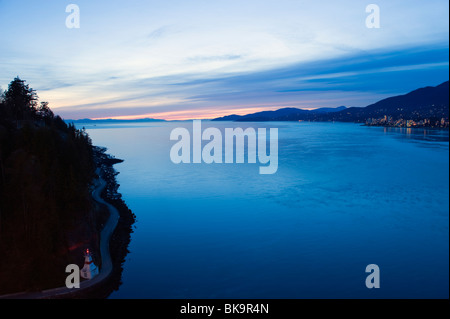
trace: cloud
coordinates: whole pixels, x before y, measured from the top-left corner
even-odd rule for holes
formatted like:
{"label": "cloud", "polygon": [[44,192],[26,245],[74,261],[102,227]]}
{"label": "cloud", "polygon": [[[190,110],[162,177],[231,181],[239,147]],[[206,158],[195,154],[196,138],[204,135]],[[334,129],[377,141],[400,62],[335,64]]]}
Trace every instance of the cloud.
{"label": "cloud", "polygon": [[237,60],[242,58],[242,56],[241,55],[237,55],[227,54],[228,55],[214,56],[199,56],[191,57],[187,58],[187,62],[191,62],[195,63],[200,62],[213,62],[222,61]]}
{"label": "cloud", "polygon": [[366,105],[388,95],[403,93],[421,86],[436,84],[448,78],[448,3],[444,1],[379,1],[382,17],[380,30],[365,28],[365,4],[347,0],[318,2],[281,0],[277,1],[261,0],[215,2],[193,1],[170,4],[166,2],[137,0],[132,5],[124,6],[121,1],[95,1],[79,0],[82,22],[80,30],[68,30],[64,24],[65,12],[58,4],[28,2],[24,5],[13,2],[0,3],[0,28],[7,30],[14,24],[16,31],[3,33],[0,55],[0,84],[4,87],[18,74],[24,79],[63,116],[108,116],[179,112],[182,108],[198,115],[198,111],[243,109],[247,107],[312,106]]}
{"label": "cloud", "polygon": [[[311,63],[302,63],[256,72],[245,72],[212,76],[208,73],[190,73],[139,79],[134,78],[127,81],[120,81],[120,87],[115,83],[111,83],[111,90],[121,90],[117,98],[109,98],[93,103],[73,105],[61,109],[61,111],[72,116],[83,114],[100,118],[102,112],[111,116],[148,116],[152,114],[180,116],[186,114],[209,117],[208,112],[215,114],[231,113],[235,110],[286,107],[300,107],[304,108],[348,106],[365,106],[385,97],[408,92],[421,86],[436,85],[448,79],[448,48],[443,46],[439,48],[407,48],[367,53],[356,53],[343,58],[328,59]],[[404,58],[406,51],[409,57]],[[69,113],[68,109],[76,110]]]}
{"label": "cloud", "polygon": [[158,27],[158,28],[150,32],[147,36],[147,38],[153,40],[158,39],[169,33],[170,27],[171,26],[161,26],[163,27]]}

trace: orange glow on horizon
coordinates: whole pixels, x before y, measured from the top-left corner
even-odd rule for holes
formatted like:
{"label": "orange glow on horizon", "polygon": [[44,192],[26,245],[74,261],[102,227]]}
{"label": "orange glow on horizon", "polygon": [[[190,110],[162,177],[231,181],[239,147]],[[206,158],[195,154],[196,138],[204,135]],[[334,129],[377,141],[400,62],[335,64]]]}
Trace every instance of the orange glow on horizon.
{"label": "orange glow on horizon", "polygon": [[[119,120],[134,120],[150,118],[154,119],[165,120],[178,120],[207,119],[212,119],[225,116],[232,115],[245,115],[263,111],[272,111],[287,107],[294,107],[292,106],[275,106],[273,107],[250,107],[233,109],[233,108],[224,110],[210,109],[189,110],[171,111],[167,112],[151,113],[144,114],[138,115],[130,115],[107,117],[92,118],[92,120],[116,119]],[[311,110],[315,108],[301,108],[305,110]]]}
{"label": "orange glow on horizon", "polygon": [[180,120],[203,119],[212,119],[225,116],[234,114],[237,115],[244,115],[258,112],[263,111],[267,111],[276,110],[280,108],[278,107],[269,108],[265,107],[251,107],[249,108],[245,108],[225,110],[203,110],[205,109],[197,110],[187,110],[164,112],[143,114],[141,115],[117,116],[112,117],[92,118],[94,120],[112,119],[125,120],[133,120],[149,118],[155,119],[166,120]]}

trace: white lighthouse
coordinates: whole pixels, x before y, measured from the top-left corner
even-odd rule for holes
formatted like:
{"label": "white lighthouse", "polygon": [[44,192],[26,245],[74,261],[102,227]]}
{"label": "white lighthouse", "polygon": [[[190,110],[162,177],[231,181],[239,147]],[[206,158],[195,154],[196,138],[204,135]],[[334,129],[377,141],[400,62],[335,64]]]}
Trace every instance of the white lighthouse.
{"label": "white lighthouse", "polygon": [[84,256],[85,256],[85,261],[84,266],[81,270],[81,277],[89,280],[95,277],[99,273],[98,268],[93,262],[91,254],[89,250],[90,249],[87,249]]}

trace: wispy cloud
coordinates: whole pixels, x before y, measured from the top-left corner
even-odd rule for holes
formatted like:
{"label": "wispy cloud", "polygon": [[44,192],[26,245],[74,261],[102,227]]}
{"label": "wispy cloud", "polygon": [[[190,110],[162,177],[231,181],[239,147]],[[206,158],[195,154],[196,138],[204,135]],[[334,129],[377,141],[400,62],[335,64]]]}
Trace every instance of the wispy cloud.
{"label": "wispy cloud", "polygon": [[[205,112],[201,117],[208,118],[212,116],[207,113],[222,114],[225,108],[230,114],[239,109],[249,108],[258,109],[262,107],[272,108],[289,106],[306,108],[347,106],[364,106],[391,95],[401,94],[422,86],[437,84],[448,79],[447,47],[434,49],[404,48],[409,54],[405,60],[400,50],[377,52],[375,60],[372,55],[354,54],[344,58],[323,60],[312,63],[302,63],[256,72],[244,72],[211,76],[209,73],[188,73],[157,77],[120,79],[101,79],[100,83],[90,84],[84,88],[91,91],[83,94],[91,97],[88,103],[80,103],[81,97],[73,100],[76,104],[62,106],[59,111],[73,117],[102,117],[101,113],[114,117],[127,115],[147,117],[153,112],[155,116],[166,115],[180,116],[191,112],[192,116]],[[98,87],[102,87],[103,96],[94,96]],[[54,90],[51,95],[55,96]]]}
{"label": "wispy cloud", "polygon": [[240,110],[289,106],[310,107],[350,105],[364,106],[389,95],[403,93],[421,86],[436,84],[448,79],[448,2],[439,0],[421,1],[378,1],[382,11],[382,29],[372,30],[365,27],[365,5],[350,0],[321,2],[280,0],[211,2],[197,1],[170,3],[155,1],[136,0],[124,7],[121,1],[96,1],[78,0],[82,16],[80,30],[69,30],[64,26],[65,13],[60,4],[28,2],[0,2],[0,29],[15,31],[4,33],[0,53],[0,85],[4,88],[18,74],[37,90],[42,100],[48,100],[55,111],[67,118],[164,115],[183,116],[203,116]]}

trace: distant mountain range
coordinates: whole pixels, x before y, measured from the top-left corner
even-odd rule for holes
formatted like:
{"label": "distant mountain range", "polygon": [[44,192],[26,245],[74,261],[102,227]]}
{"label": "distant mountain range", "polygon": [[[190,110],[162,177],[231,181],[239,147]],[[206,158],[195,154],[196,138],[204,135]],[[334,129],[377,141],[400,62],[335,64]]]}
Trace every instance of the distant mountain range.
{"label": "distant mountain range", "polygon": [[[420,120],[424,119],[439,120],[442,118],[448,119],[449,115],[449,80],[437,86],[420,88],[406,94],[387,98],[365,107],[348,107],[342,106],[334,108],[320,108],[312,110],[308,110],[296,108],[284,108],[273,111],[265,111],[244,115],[230,115],[213,119],[211,121],[240,121],[245,122],[260,121],[330,121],[353,122],[364,122],[370,118],[381,118],[385,116],[389,116],[395,119]],[[66,123],[89,123],[93,124],[98,123],[130,123],[163,122],[166,120],[146,118],[144,119],[126,120],[110,119],[94,120],[90,119],[70,120],[65,120]]]}
{"label": "distant mountain range", "polygon": [[341,106],[337,108],[321,108],[313,110],[306,110],[295,108],[284,108],[274,111],[264,111],[256,113],[241,116],[239,115],[231,115],[214,119],[212,121],[286,121],[309,118],[314,115],[324,115],[324,114],[337,112],[348,109],[344,106]]}
{"label": "distant mountain range", "polygon": [[324,108],[312,110],[308,110],[293,108],[284,108],[274,111],[265,111],[241,116],[237,115],[231,115],[214,119],[213,121],[297,121],[302,120],[321,121],[363,122],[369,118],[379,118],[386,115],[398,119],[402,118],[414,120],[418,120],[427,118],[434,119],[449,118],[449,82],[447,81],[435,87],[427,87],[418,89],[406,94],[387,98],[366,107],[353,107],[347,108],[343,106],[336,108]]}
{"label": "distant mountain range", "polygon": [[96,119],[98,120],[90,119],[84,119],[74,120],[70,119],[64,121],[67,123],[86,123],[84,124],[93,123],[91,124],[100,123],[98,124],[105,123],[129,123],[150,122],[163,122],[166,120],[158,119],[147,118],[143,119],[134,119],[130,120],[112,119]]}

